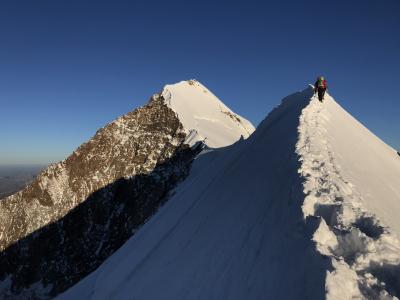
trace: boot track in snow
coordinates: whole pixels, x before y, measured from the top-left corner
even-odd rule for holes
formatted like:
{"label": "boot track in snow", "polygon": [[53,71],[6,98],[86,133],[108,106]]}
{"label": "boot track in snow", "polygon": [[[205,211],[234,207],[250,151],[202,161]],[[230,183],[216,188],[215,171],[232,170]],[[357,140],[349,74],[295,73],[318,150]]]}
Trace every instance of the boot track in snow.
{"label": "boot track in snow", "polygon": [[363,208],[361,194],[357,192],[357,188],[343,177],[341,173],[341,167],[335,160],[334,146],[329,143],[328,135],[325,125],[329,118],[326,112],[326,105],[338,105],[326,94],[324,103],[320,103],[316,97],[312,97],[309,105],[304,108],[300,117],[299,138],[296,148],[296,153],[300,156],[301,166],[299,171],[304,179],[304,192],[306,196],[303,205],[304,218],[320,218],[320,224],[313,237],[320,253],[331,258],[333,270],[327,272],[326,283],[327,299],[397,299],[400,295],[400,244],[398,238],[373,215]]}

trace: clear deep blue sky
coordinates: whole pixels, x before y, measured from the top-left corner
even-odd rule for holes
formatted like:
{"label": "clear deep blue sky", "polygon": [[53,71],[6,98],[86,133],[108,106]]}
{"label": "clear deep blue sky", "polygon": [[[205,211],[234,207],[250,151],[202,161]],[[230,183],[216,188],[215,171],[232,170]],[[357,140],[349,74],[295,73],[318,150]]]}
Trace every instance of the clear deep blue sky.
{"label": "clear deep blue sky", "polygon": [[0,1],[0,163],[48,163],[62,159],[108,122],[144,103],[165,84],[192,78],[198,79],[231,108],[257,125],[266,115],[287,94],[303,89],[321,73],[327,77],[331,93],[338,102],[376,134],[393,147],[400,148],[400,100],[398,88],[400,84],[400,0],[367,1],[132,1],[40,1],[16,1]]}

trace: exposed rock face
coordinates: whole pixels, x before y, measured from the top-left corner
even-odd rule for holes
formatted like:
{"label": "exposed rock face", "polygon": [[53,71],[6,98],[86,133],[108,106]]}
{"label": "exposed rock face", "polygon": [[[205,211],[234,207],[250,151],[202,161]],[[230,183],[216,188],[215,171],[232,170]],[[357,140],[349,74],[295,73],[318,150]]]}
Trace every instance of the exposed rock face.
{"label": "exposed rock face", "polygon": [[250,122],[234,113],[205,87],[195,80],[165,86],[161,93],[153,96],[148,104],[119,118],[98,131],[94,137],[80,147],[64,161],[50,166],[44,171],[25,189],[0,201],[0,299],[44,299],[51,298],[70,287],[95,269],[114,252],[166,201],[176,185],[188,175],[193,160],[204,145],[211,147],[223,147],[233,143],[241,137],[247,138],[255,129]]}
{"label": "exposed rock face", "polygon": [[175,112],[166,105],[162,96],[155,95],[147,105],[127,114],[99,130],[91,140],[80,147],[67,159],[51,166],[40,174],[34,182],[22,191],[1,201],[0,206],[0,283],[0,298],[50,298],[71,286],[96,268],[128,239],[140,225],[144,223],[156,210],[176,184],[187,175],[192,161],[197,151],[185,144],[186,134]]}

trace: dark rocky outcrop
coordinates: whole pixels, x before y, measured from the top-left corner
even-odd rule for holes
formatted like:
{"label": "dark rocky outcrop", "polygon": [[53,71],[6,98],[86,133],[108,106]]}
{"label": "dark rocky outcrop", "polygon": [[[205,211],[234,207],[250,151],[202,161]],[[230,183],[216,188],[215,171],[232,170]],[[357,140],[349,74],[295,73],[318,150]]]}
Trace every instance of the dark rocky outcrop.
{"label": "dark rocky outcrop", "polygon": [[193,159],[198,151],[185,145],[186,134],[176,114],[164,102],[162,96],[154,95],[148,104],[120,118],[99,130],[91,140],[80,147],[67,159],[51,166],[40,174],[34,182],[22,191],[1,201],[0,206],[0,279],[0,297],[4,299],[25,298],[51,298],[74,284],[98,267],[101,263],[121,246],[157,209],[166,199],[178,182],[187,176]]}

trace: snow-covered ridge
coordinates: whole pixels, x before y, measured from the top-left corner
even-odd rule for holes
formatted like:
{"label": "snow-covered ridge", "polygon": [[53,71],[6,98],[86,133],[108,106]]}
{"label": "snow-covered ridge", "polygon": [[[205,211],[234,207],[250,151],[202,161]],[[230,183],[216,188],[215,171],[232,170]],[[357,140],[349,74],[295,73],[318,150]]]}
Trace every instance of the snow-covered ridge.
{"label": "snow-covered ridge", "polygon": [[166,104],[175,112],[186,130],[188,135],[187,143],[192,145],[199,141],[203,141],[208,147],[217,148],[227,146],[235,142],[241,138],[248,138],[255,129],[249,121],[231,111],[228,107],[203,85],[199,82],[195,80],[189,80],[187,81],[182,81],[176,84],[165,86],[161,94],[164,99]]}
{"label": "snow-covered ridge", "polygon": [[321,299],[324,294],[324,277],[326,268],[311,239],[310,230],[305,224],[301,208],[303,197],[300,177],[297,172],[299,165],[294,151],[298,135],[297,130],[301,111],[307,104],[312,91],[307,90],[287,97],[280,106],[273,110],[250,137],[231,146],[209,152],[196,159],[189,176],[175,191],[174,196],[138,232],[98,269],[58,298],[60,299],[205,299],[209,300],[276,299]]}
{"label": "snow-covered ridge", "polygon": [[59,299],[225,299],[341,299],[396,299],[400,293],[400,245],[399,241],[400,159],[394,150],[382,142],[346,112],[328,94],[323,104],[312,96],[312,89],[307,89],[289,96],[267,116],[250,138],[225,148],[209,152],[196,159],[190,174],[177,188],[171,200],[143,227],[99,268],[65,293],[60,295]]}
{"label": "snow-covered ridge", "polygon": [[395,150],[385,144],[351,116],[335,102],[328,94],[322,104],[314,97],[302,113],[297,148],[302,164],[300,171],[305,180],[304,191],[306,195],[303,205],[304,217],[319,217],[320,225],[313,238],[320,253],[331,258],[333,269],[326,274],[327,299],[397,299],[400,294],[400,242],[398,238],[400,230],[400,162]]}

